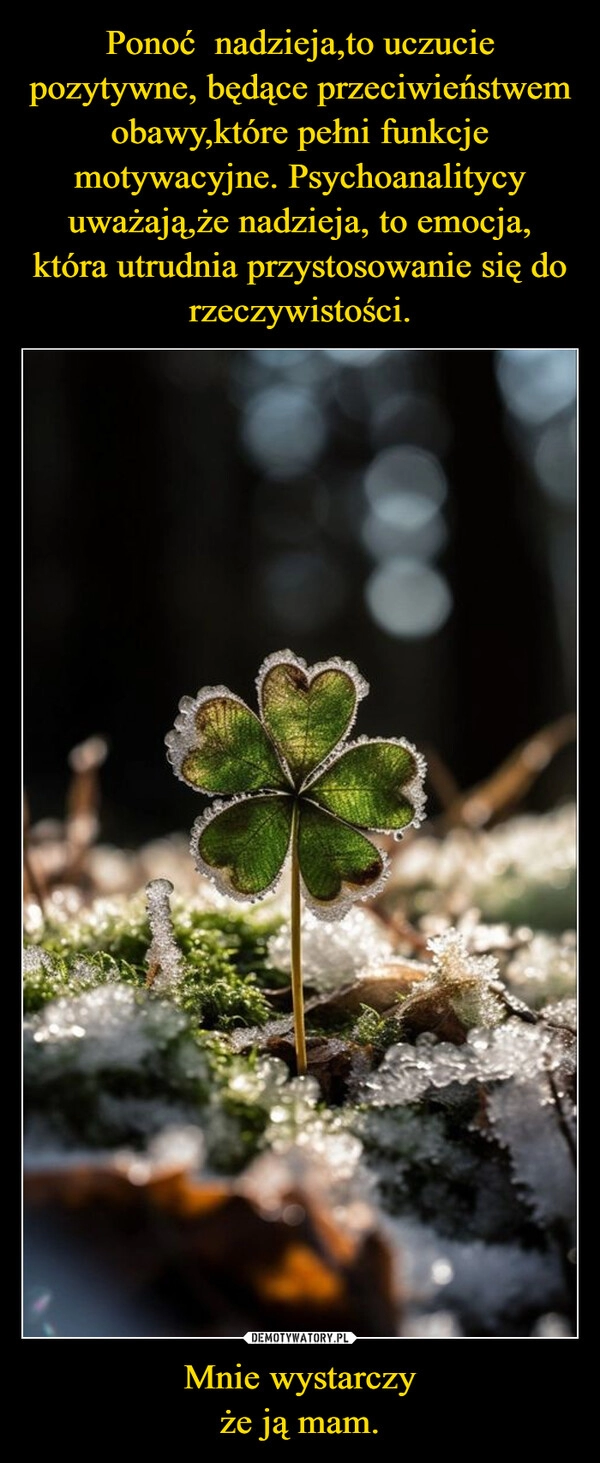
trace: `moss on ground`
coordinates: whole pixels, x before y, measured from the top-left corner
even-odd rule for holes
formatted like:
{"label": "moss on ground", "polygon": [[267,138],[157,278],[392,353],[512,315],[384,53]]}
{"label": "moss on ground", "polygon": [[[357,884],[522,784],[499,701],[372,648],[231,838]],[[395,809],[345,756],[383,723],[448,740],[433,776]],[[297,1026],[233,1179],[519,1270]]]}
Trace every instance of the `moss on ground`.
{"label": "moss on ground", "polygon": [[[272,1012],[263,988],[282,981],[268,964],[268,938],[277,929],[278,921],[258,927],[243,916],[197,911],[177,904],[173,911],[173,933],[183,956],[184,974],[180,987],[170,997],[204,1028],[225,1030],[237,1025],[264,1025]],[[46,1002],[60,996],[75,995],[97,984],[117,980],[143,987],[147,977],[146,955],[152,937],[142,900],[138,899],[95,905],[90,913],[67,922],[48,923],[34,944],[29,946],[24,975],[24,1008],[27,1015],[41,1009]]]}

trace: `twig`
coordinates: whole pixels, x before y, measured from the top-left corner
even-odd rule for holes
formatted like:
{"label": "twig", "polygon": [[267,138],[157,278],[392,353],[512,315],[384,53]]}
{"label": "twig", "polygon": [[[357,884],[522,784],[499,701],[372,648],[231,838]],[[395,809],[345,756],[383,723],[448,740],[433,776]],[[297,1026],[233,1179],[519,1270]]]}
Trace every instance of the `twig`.
{"label": "twig", "polygon": [[500,766],[489,779],[477,785],[454,801],[441,818],[441,827],[464,826],[475,828],[485,827],[498,818],[504,817],[513,806],[520,802],[536,779],[558,752],[576,738],[576,720],[574,715],[567,714],[544,728],[518,747]]}

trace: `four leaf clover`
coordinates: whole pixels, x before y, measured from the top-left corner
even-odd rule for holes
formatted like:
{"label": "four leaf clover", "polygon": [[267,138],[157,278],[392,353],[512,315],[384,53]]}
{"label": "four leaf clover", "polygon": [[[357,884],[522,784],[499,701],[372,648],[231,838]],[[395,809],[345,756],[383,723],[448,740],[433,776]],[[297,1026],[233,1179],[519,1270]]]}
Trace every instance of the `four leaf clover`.
{"label": "four leaf clover", "polygon": [[178,777],[201,793],[226,795],[228,801],[217,800],[194,823],[190,846],[198,870],[212,879],[222,893],[240,900],[257,900],[276,887],[290,853],[308,906],[323,919],[339,919],[355,900],[374,895],[384,883],[389,861],[366,833],[401,833],[423,819],[425,760],[406,739],[349,739],[358,704],[370,689],[352,663],[335,658],[310,667],[288,650],[270,655],[260,669],[257,682],[260,717],[224,686],[206,687],[193,698],[182,698],[174,728],[167,736],[168,757]]}

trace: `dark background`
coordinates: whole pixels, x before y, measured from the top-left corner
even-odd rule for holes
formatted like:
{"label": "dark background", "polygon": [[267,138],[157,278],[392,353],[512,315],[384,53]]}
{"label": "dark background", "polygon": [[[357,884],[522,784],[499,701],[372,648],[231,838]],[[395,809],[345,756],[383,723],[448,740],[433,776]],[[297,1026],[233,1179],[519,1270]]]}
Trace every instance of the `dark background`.
{"label": "dark background", "polygon": [[[288,645],[310,663],[337,654],[355,661],[372,686],[359,715],[359,733],[405,736],[440,753],[463,788],[488,775],[519,741],[574,705],[575,487],[575,355],[574,351],[345,351],[29,351],[25,352],[26,780],[34,819],[61,811],[69,747],[95,731],[108,735],[112,753],[103,774],[105,836],[130,842],[188,824],[195,810],[166,765],[163,743],[181,696],[222,682],[255,705],[254,678],[264,655]],[[572,760],[567,753],[543,776],[532,805],[545,806],[572,790]]]}

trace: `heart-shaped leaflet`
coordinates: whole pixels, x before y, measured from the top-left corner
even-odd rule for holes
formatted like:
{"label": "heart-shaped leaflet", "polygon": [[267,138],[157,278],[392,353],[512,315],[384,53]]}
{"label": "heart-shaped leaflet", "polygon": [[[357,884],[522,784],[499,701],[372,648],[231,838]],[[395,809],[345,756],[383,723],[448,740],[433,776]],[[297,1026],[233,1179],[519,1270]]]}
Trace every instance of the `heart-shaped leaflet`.
{"label": "heart-shaped leaflet", "polygon": [[358,703],[368,692],[368,685],[358,673],[354,665],[336,658],[314,665],[309,671],[304,661],[287,651],[270,656],[262,666],[257,679],[258,698],[263,722],[289,771],[295,787],[299,789],[309,772],[313,772],[323,761],[347,736],[355,720]]}

